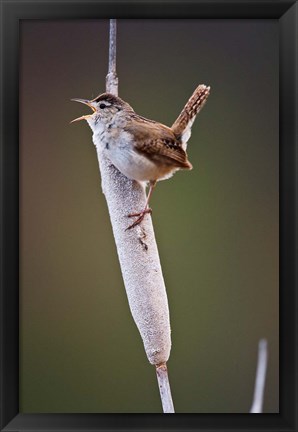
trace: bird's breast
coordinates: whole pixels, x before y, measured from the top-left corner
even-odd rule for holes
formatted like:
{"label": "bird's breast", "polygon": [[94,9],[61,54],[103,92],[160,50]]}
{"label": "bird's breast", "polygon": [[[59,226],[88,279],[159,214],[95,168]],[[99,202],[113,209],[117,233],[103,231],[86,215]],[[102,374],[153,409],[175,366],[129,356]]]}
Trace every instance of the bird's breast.
{"label": "bird's breast", "polygon": [[174,170],[168,166],[161,167],[144,155],[135,149],[132,135],[127,132],[123,131],[117,136],[116,134],[103,132],[92,137],[96,147],[100,146],[116,168],[123,174],[130,179],[138,181],[148,181],[157,180],[170,177]]}

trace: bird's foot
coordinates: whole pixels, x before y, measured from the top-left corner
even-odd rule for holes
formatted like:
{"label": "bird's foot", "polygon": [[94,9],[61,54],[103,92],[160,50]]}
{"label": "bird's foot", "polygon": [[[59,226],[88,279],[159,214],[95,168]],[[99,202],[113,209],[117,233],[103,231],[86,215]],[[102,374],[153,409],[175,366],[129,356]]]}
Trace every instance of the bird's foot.
{"label": "bird's foot", "polygon": [[149,213],[150,214],[152,213],[152,209],[149,207],[138,213],[129,214],[128,217],[138,217],[134,223],[132,224],[127,228],[126,227],[126,231],[132,228],[133,228],[139,224],[144,219],[145,215]]}

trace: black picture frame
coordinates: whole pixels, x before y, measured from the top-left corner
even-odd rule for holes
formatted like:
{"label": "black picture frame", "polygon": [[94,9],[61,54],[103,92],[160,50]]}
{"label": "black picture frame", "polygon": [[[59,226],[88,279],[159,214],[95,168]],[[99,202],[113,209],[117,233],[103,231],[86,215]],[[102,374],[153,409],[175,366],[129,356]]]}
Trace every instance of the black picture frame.
{"label": "black picture frame", "polygon": [[[23,1],[1,0],[1,57],[2,69],[1,92],[1,306],[1,431],[54,431],[153,430],[212,430],[297,431],[297,303],[296,270],[297,255],[296,246],[296,187],[297,95],[297,38],[298,2],[281,0],[257,1],[214,1],[210,0],[157,2],[107,1]],[[19,198],[18,125],[18,75],[19,19],[91,19],[112,17],[118,18],[219,18],[274,19],[279,20],[280,38],[280,266],[280,413],[259,415],[239,414],[180,414],[174,416],[158,414],[19,414],[19,253]]]}

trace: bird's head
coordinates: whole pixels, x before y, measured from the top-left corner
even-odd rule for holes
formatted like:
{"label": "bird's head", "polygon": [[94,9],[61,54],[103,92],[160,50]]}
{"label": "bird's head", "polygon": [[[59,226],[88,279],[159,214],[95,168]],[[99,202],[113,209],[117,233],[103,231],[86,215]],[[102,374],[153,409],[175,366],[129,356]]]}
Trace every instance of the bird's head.
{"label": "bird's head", "polygon": [[88,106],[93,110],[92,114],[84,115],[73,120],[71,123],[81,120],[86,120],[93,131],[94,132],[98,126],[100,128],[111,123],[115,115],[117,115],[125,110],[132,110],[131,106],[120,98],[109,93],[103,93],[92,100],[78,99],[70,99],[73,101],[79,102],[84,104]]}

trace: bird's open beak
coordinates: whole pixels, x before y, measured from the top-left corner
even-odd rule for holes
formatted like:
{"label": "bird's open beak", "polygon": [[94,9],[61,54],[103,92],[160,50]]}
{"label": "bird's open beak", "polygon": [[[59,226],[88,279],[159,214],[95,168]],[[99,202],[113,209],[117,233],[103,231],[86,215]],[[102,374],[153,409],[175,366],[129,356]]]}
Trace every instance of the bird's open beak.
{"label": "bird's open beak", "polygon": [[[82,103],[88,106],[92,109],[93,112],[97,111],[96,110],[95,106],[94,106],[92,101],[82,99],[74,98],[75,99],[71,99],[71,101],[74,101]],[[75,119],[70,122],[71,123],[81,120],[86,119],[92,116],[93,114],[94,113],[88,115],[84,115]]]}

